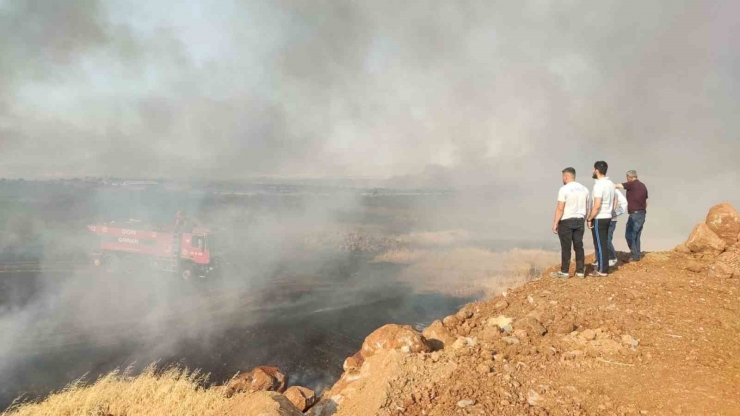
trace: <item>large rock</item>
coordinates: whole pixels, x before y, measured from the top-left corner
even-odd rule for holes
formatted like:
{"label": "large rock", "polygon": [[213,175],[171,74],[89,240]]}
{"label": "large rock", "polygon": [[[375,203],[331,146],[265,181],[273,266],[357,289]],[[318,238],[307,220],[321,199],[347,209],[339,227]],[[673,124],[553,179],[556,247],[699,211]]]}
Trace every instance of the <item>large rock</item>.
{"label": "large rock", "polygon": [[388,324],[376,330],[368,336],[362,346],[361,355],[365,358],[372,357],[378,350],[397,350],[406,353],[411,353],[428,352],[431,350],[424,337],[410,326],[404,325]]}
{"label": "large rock", "polygon": [[539,320],[535,318],[530,316],[515,320],[512,327],[516,330],[523,330],[532,335],[543,336],[548,330],[541,324]]}
{"label": "large rock", "polygon": [[[740,277],[740,250],[739,250],[733,246],[727,249],[726,251],[716,258],[716,264],[721,264],[725,265],[718,268],[725,270],[725,273],[720,272],[720,275],[728,277]],[[726,276],[727,272],[726,271],[728,268],[733,270],[732,276]]]}
{"label": "large rock", "polygon": [[236,393],[248,391],[269,391],[284,392],[286,387],[287,380],[287,376],[276,367],[264,366],[260,366],[247,373],[240,374],[233,378],[228,384],[226,390],[226,394],[229,398]]}
{"label": "large rock", "polygon": [[686,270],[690,271],[694,273],[698,273],[703,272],[704,268],[701,263],[700,263],[696,261],[690,261],[686,266]]}
{"label": "large rock", "polygon": [[435,320],[429,327],[425,328],[422,334],[432,349],[437,350],[445,348],[454,342],[456,338],[452,334],[444,325],[440,320]]}
{"label": "large rock", "polygon": [[721,239],[710,229],[708,225],[704,223],[699,223],[693,230],[689,238],[686,242],[686,246],[694,253],[705,255],[710,255],[715,256],[721,254],[724,250],[726,246],[725,242]]}
{"label": "large rock", "polygon": [[552,330],[555,334],[564,335],[569,334],[577,328],[575,324],[574,319],[569,317],[565,317],[565,318],[559,321],[553,325]]}
{"label": "large rock", "polygon": [[345,373],[330,389],[322,394],[322,399],[305,414],[312,416],[330,416],[336,413],[349,416],[372,415],[389,415],[388,400],[398,393],[391,385],[391,378],[410,379],[409,369],[405,369],[403,365],[409,357],[398,349],[380,352],[367,359],[359,372],[349,374]]}
{"label": "large rock", "polygon": [[292,386],[286,390],[284,394],[292,404],[302,412],[304,412],[316,403],[318,399],[313,390],[304,387],[296,386]]}
{"label": "large rock", "polygon": [[252,392],[240,395],[229,401],[222,411],[217,412],[216,414],[230,416],[240,416],[244,415],[255,416],[303,416],[303,413],[288,400],[288,398],[279,393],[259,391],[261,392]]}
{"label": "large rock", "polygon": [[442,321],[445,326],[449,328],[453,328],[457,326],[460,322],[458,318],[455,315],[451,315],[446,317]]}
{"label": "large rock", "polygon": [[323,399],[315,405],[305,414],[309,416],[331,416],[335,414],[338,410],[338,406],[336,402],[332,399]]}
{"label": "large rock", "polygon": [[734,268],[730,265],[726,263],[722,262],[717,262],[711,266],[708,273],[709,277],[714,278],[718,278],[723,279],[732,278],[734,273]]}
{"label": "large rock", "polygon": [[683,254],[691,254],[691,251],[684,243],[680,244],[674,248],[674,251]]}
{"label": "large rock", "polygon": [[711,208],[706,219],[706,223],[710,230],[712,231],[729,246],[733,245],[738,242],[738,234],[740,234],[740,213],[730,204],[725,202]]}
{"label": "large rock", "polygon": [[358,352],[352,356],[344,360],[343,366],[343,370],[348,373],[355,372],[359,370],[364,363],[364,359],[360,352]]}
{"label": "large rock", "polygon": [[497,315],[499,316],[489,318],[486,322],[488,326],[496,326],[503,330],[507,327],[510,327],[514,319],[507,317],[503,315]]}

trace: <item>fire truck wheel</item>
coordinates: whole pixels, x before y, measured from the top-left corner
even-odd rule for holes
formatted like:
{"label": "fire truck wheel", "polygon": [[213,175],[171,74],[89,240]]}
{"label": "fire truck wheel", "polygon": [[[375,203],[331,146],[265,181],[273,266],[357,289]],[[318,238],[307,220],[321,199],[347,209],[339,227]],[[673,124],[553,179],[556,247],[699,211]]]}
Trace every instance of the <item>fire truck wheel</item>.
{"label": "fire truck wheel", "polygon": [[111,273],[117,272],[120,268],[120,259],[116,255],[108,253],[103,256],[102,263],[106,272]]}
{"label": "fire truck wheel", "polygon": [[183,268],[181,272],[181,276],[183,280],[188,281],[193,277],[193,272],[191,267],[187,267],[187,266]]}

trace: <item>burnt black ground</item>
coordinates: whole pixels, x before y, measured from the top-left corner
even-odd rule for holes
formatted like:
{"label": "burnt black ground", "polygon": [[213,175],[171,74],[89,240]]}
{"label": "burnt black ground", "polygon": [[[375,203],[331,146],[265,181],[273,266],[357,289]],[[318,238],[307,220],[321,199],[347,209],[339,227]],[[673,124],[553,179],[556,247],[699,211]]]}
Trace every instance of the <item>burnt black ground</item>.
{"label": "burnt black ground", "polygon": [[[353,282],[338,282],[342,276],[337,275],[331,284],[306,290],[304,281],[288,286],[283,279],[278,288],[266,286],[258,290],[258,299],[250,301],[246,299],[238,306],[221,311],[217,306],[224,298],[233,299],[224,290],[210,289],[207,284],[183,289],[179,294],[170,294],[172,316],[162,320],[168,329],[161,337],[137,319],[101,323],[94,331],[75,330],[60,324],[39,332],[33,326],[22,328],[13,353],[3,356],[3,382],[0,394],[0,409],[22,394],[32,400],[81,377],[91,380],[114,369],[132,366],[135,371],[156,360],[160,366],[180,365],[210,373],[212,382],[221,383],[240,371],[246,371],[258,365],[276,365],[289,374],[291,383],[321,389],[340,376],[342,360],[358,350],[365,336],[375,328],[391,322],[425,326],[433,319],[453,311],[470,300],[431,294],[413,294],[410,289],[387,278],[393,272],[386,266],[378,266],[362,272],[361,279],[387,279],[385,283],[360,288]],[[19,293],[33,290],[40,276],[13,275],[12,291]],[[99,278],[94,271],[71,276],[58,274],[42,277],[69,280]],[[134,315],[142,320],[164,307],[156,303]],[[327,267],[346,272],[351,265],[338,263]],[[115,294],[115,284],[123,284],[130,276],[115,276],[119,281],[111,286],[111,294]],[[183,305],[198,305],[187,313],[181,312]],[[201,326],[208,327],[213,319],[212,330],[200,330]],[[177,340],[167,339],[172,334],[180,335]],[[41,321],[54,317],[41,315]],[[38,322],[38,328],[44,327],[44,322]],[[198,328],[190,337],[188,332]],[[53,308],[45,313],[54,314]]]}

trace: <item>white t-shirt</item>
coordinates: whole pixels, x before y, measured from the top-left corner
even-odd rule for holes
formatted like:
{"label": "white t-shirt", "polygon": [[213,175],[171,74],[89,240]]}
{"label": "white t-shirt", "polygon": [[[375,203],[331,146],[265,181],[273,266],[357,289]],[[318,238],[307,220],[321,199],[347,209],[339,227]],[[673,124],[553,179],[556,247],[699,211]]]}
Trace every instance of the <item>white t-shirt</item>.
{"label": "white t-shirt", "polygon": [[588,189],[579,183],[574,181],[561,187],[558,193],[558,201],[565,203],[563,216],[561,220],[565,220],[575,218],[585,218],[588,214],[590,199]]}
{"label": "white t-shirt", "polygon": [[599,211],[595,218],[598,219],[612,219],[612,213],[613,203],[615,196],[615,187],[613,183],[610,179],[605,177],[605,178],[596,180],[594,184],[592,195],[594,199],[597,198],[601,198],[601,206]]}
{"label": "white t-shirt", "polygon": [[616,210],[615,215],[612,219],[613,223],[617,221],[617,217],[627,212],[628,206],[628,202],[625,196],[619,190],[615,190],[615,195],[617,198],[617,206]]}

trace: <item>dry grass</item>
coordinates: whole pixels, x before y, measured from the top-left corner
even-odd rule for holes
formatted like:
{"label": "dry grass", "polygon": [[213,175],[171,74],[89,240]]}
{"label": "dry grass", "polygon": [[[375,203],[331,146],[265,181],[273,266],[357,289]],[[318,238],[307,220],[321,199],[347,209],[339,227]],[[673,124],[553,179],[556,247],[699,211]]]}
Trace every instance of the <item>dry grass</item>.
{"label": "dry grass", "polygon": [[152,365],[140,375],[132,378],[124,372],[115,371],[100,378],[93,384],[87,385],[79,381],[71,384],[63,390],[52,394],[41,403],[28,403],[11,406],[2,416],[51,415],[58,416],[107,416],[168,415],[177,416],[218,415],[227,401],[220,388],[204,389],[205,375],[177,368],[172,368],[159,373]]}
{"label": "dry grass", "polygon": [[403,264],[408,266],[400,278],[409,283],[419,291],[439,292],[459,296],[470,296],[482,293],[486,296],[491,296],[508,287],[516,286],[538,276],[545,270],[557,262],[559,258],[559,253],[541,250],[516,249],[505,252],[496,252],[476,247],[464,247],[448,250],[404,249],[388,251],[378,256],[372,261],[386,263]]}
{"label": "dry grass", "polygon": [[471,238],[471,233],[465,230],[452,229],[454,230],[447,230],[431,232],[415,232],[399,236],[399,240],[415,246],[445,246],[460,245],[468,242]]}
{"label": "dry grass", "polygon": [[404,264],[406,265],[420,262],[430,257],[432,253],[428,250],[420,249],[407,249],[403,248],[399,249],[389,250],[374,257],[371,262],[376,263]]}
{"label": "dry grass", "polygon": [[497,252],[477,247],[462,247],[449,250],[403,249],[389,250],[375,257],[372,261],[378,263],[406,264],[427,263],[431,266],[437,267],[441,270],[462,269],[494,270],[500,271],[507,270],[524,269],[528,270],[533,267],[545,269],[559,260],[559,253],[544,250],[518,249],[502,252]]}

